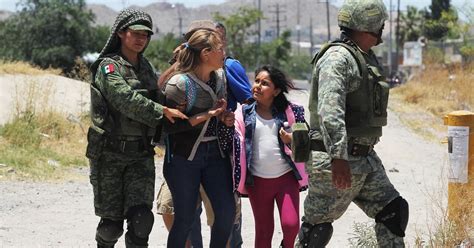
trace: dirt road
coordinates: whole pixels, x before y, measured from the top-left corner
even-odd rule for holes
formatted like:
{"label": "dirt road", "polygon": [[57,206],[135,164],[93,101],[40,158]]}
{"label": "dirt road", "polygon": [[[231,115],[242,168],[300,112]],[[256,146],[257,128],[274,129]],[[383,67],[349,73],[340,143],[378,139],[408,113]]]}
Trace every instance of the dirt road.
{"label": "dirt road", "polygon": [[[92,190],[88,180],[88,169],[77,170],[78,180],[55,183],[51,183],[16,181],[0,181],[0,247],[95,247],[94,238],[98,217],[94,216],[93,209]],[[389,117],[389,125],[384,130],[384,136],[375,149],[384,162],[388,175],[393,183],[410,204],[410,219],[406,242],[413,245],[415,237],[428,231],[431,223],[437,220],[436,209],[440,206],[444,206],[447,181],[444,171],[447,165],[447,149],[438,142],[429,142],[413,133],[402,125],[396,113],[390,112]],[[349,247],[349,239],[354,231],[352,227],[354,222],[364,223],[370,221],[353,203],[344,216],[334,223],[334,235],[328,247]],[[253,247],[254,234],[252,213],[248,200],[243,199],[243,224],[242,233],[244,240],[244,247]],[[150,247],[165,247],[167,234],[160,216],[155,215],[155,224],[150,240]],[[308,96],[307,91],[293,91],[291,97],[293,101],[306,105]],[[276,224],[272,247],[278,247],[281,240],[281,228]],[[208,247],[209,237],[209,232],[203,221],[203,231],[204,243]],[[157,160],[157,171],[159,175],[156,181],[158,187],[162,181],[161,170],[161,162]],[[303,201],[306,193],[301,194],[301,215],[303,212]],[[124,247],[122,237],[116,247]]]}

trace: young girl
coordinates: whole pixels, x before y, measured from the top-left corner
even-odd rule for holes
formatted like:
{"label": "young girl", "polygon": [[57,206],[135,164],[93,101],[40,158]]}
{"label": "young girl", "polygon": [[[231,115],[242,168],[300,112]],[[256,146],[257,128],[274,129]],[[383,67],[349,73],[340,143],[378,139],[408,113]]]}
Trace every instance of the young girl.
{"label": "young girl", "polygon": [[286,125],[290,126],[295,122],[305,122],[303,107],[290,103],[284,94],[294,86],[281,71],[271,66],[264,66],[256,70],[256,76],[252,91],[255,102],[248,105],[244,105],[235,112],[236,124],[236,133],[234,143],[234,188],[242,195],[248,195],[254,215],[255,223],[255,248],[270,248],[274,229],[273,208],[276,201],[279,211],[283,235],[283,240],[281,246],[288,248],[293,247],[296,236],[299,230],[299,191],[306,189],[308,179],[304,169],[304,163],[296,163],[292,161],[289,146],[291,142],[291,133],[285,131]]}

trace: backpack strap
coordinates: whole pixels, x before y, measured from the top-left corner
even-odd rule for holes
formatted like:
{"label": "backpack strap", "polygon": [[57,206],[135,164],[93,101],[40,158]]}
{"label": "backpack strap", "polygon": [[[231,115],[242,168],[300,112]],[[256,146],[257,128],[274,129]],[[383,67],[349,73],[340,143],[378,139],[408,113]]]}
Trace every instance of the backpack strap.
{"label": "backpack strap", "polygon": [[185,82],[185,88],[186,108],[186,112],[188,113],[192,108],[193,107],[196,100],[196,85],[192,83],[188,76],[185,74],[180,75]]}

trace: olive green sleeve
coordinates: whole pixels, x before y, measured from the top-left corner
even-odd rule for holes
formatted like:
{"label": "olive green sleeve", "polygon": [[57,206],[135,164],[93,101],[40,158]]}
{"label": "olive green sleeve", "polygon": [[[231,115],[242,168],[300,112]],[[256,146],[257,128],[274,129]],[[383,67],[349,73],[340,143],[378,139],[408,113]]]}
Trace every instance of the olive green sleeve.
{"label": "olive green sleeve", "polygon": [[[139,90],[133,89],[128,85],[123,76],[119,67],[121,65],[110,59],[105,59],[100,65],[97,72],[95,81],[98,88],[102,93],[107,102],[110,106],[129,118],[146,125],[150,127],[157,127],[163,116],[163,106],[144,96],[143,94],[147,94],[147,90],[143,89]],[[105,73],[103,67],[112,64],[115,69],[111,72]]]}

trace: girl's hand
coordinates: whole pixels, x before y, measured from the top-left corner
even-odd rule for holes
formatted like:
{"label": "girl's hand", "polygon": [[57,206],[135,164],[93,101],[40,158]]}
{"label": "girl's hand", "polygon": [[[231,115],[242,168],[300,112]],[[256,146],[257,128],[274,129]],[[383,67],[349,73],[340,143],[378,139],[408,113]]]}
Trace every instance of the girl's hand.
{"label": "girl's hand", "polygon": [[235,118],[235,114],[231,111],[226,110],[225,112],[221,114],[220,118],[221,122],[223,122],[227,127],[231,127],[234,126]]}
{"label": "girl's hand", "polygon": [[284,144],[291,144],[292,138],[292,133],[286,132],[283,127],[282,127],[279,132],[280,137]]}
{"label": "girl's hand", "polygon": [[225,111],[227,107],[227,103],[225,99],[222,98],[217,101],[216,104],[213,109],[209,110],[208,113],[211,116],[209,117],[217,116],[221,114]]}

